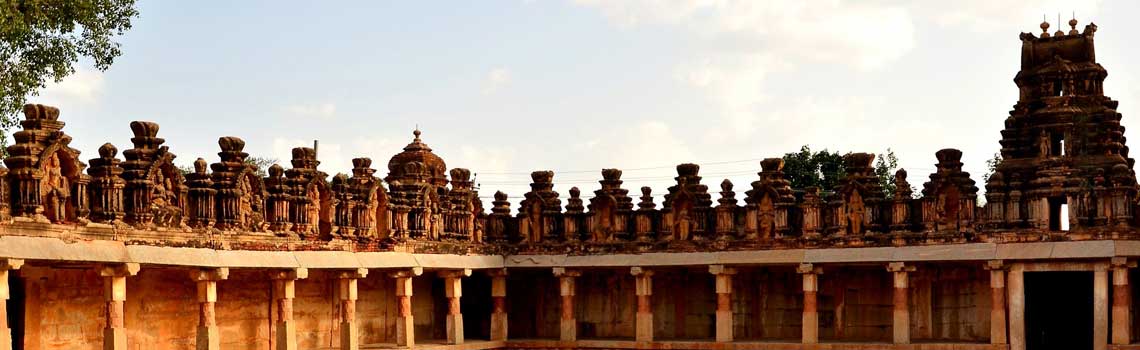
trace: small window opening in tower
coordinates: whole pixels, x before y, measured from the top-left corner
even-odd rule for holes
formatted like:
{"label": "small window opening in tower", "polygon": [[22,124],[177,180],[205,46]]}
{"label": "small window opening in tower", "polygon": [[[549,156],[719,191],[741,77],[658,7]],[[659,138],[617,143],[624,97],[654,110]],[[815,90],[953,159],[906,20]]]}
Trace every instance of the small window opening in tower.
{"label": "small window opening in tower", "polygon": [[1069,208],[1065,197],[1054,197],[1048,199],[1049,209],[1049,229],[1052,231],[1069,231]]}
{"label": "small window opening in tower", "polygon": [[1053,82],[1053,88],[1054,96],[1064,96],[1063,91],[1064,87],[1062,81],[1058,79]]}
{"label": "small window opening in tower", "polygon": [[1051,142],[1049,156],[1065,156],[1064,146],[1065,144],[1064,139],[1064,135],[1061,133],[1055,133],[1051,135]]}

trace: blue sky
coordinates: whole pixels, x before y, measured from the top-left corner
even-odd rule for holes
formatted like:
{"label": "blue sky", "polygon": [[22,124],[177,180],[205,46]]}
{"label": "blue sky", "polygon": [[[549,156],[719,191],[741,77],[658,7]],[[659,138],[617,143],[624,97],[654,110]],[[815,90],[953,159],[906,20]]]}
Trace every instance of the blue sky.
{"label": "blue sky", "polygon": [[1140,71],[1128,63],[1140,61],[1140,49],[1131,37],[1139,3],[1122,1],[1003,2],[999,1],[920,2],[868,1],[531,1],[299,2],[283,1],[193,2],[140,0],[140,17],[122,41],[124,55],[105,73],[88,67],[31,101],[58,106],[85,160],[105,141],[129,149],[130,120],[153,120],[182,165],[200,157],[216,162],[218,136],[242,136],[250,154],[288,160],[289,148],[320,140],[321,169],[329,173],[349,172],[352,157],[369,156],[383,175],[388,158],[408,143],[417,124],[427,143],[453,167],[467,167],[477,174],[485,197],[500,189],[516,197],[527,191],[530,171],[552,169],[561,194],[576,185],[587,194],[596,189],[602,167],[626,168],[627,189],[650,185],[660,197],[675,175],[672,165],[684,162],[705,163],[701,173],[714,192],[723,178],[732,179],[739,193],[755,180],[760,158],[777,157],[807,144],[812,148],[880,153],[892,147],[918,187],[935,166],[934,152],[942,148],[962,148],[967,170],[980,180],[985,160],[998,150],[999,130],[1018,94],[1012,80],[1019,66],[1019,32],[1037,32],[1044,12],[1055,29],[1058,12],[1066,22],[1075,11],[1080,29],[1091,20],[1098,24],[1097,58],[1110,72],[1105,91],[1120,102],[1125,127],[1139,127],[1136,86]]}

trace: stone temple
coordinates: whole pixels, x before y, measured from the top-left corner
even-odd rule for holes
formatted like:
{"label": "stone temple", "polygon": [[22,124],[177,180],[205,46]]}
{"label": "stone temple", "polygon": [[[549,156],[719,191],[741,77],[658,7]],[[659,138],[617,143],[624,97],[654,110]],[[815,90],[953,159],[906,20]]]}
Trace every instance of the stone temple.
{"label": "stone temple", "polygon": [[655,203],[649,187],[630,193],[619,169],[601,169],[600,189],[585,197],[575,187],[566,196],[553,191],[554,172],[535,171],[530,192],[517,204],[498,192],[486,209],[467,169],[449,169],[419,134],[378,173],[370,158],[354,158],[352,171],[333,176],[321,171],[313,148],[294,148],[289,168],[274,165],[258,176],[239,137],[220,137],[218,157],[198,158],[185,174],[153,122],[132,122],[130,146],[105,144],[87,159],[71,146],[58,108],[29,104],[0,171],[0,298],[0,349],[313,349],[424,348],[447,350],[516,349],[667,349],[690,350],[839,349],[1139,349],[1132,278],[1140,252],[1137,183],[1116,102],[1102,93],[1106,71],[1095,59],[1093,24],[1078,32],[1075,19],[1069,32],[1021,34],[1021,69],[1013,79],[1021,95],[1006,119],[1000,140],[1001,164],[985,185],[985,205],[979,207],[978,186],[962,168],[960,150],[937,151],[937,168],[912,195],[905,170],[895,176],[899,192],[887,198],[872,171],[872,154],[856,153],[844,157],[846,174],[835,192],[790,187],[778,157],[761,161],[757,179],[743,188],[726,181],[711,190],[696,164],[681,164],[663,202]]}

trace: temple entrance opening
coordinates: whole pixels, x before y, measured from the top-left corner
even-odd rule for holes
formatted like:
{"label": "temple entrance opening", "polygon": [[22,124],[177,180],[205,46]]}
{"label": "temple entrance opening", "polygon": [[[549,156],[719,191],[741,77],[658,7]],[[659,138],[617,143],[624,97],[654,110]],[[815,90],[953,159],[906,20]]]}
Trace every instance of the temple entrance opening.
{"label": "temple entrance opening", "polygon": [[1027,272],[1024,277],[1025,289],[1025,333],[1027,350],[1091,350],[1093,343],[1093,320],[1094,316],[1093,303],[1093,272],[1081,271],[1065,271],[1063,272]]}
{"label": "temple entrance opening", "polygon": [[[25,306],[26,296],[24,280],[14,271],[8,271],[9,298],[6,302],[6,311],[7,324],[11,330],[12,342],[12,349],[20,350],[24,349],[25,328]],[[0,317],[5,317],[4,313],[0,313]]]}

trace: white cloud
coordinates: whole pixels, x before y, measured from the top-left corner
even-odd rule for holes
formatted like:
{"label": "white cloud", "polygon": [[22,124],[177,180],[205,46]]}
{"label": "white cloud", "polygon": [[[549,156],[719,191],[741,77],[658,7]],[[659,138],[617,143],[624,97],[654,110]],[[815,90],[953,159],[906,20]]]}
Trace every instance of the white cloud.
{"label": "white cloud", "polygon": [[301,117],[314,117],[322,119],[331,119],[335,116],[336,110],[336,105],[332,103],[319,103],[315,104],[300,104],[290,105],[283,108],[284,111],[290,114]]}
{"label": "white cloud", "polygon": [[511,72],[505,68],[499,67],[488,72],[484,80],[482,91],[483,95],[491,95],[496,93],[511,82],[512,78]]}
{"label": "white cloud", "polygon": [[63,105],[88,104],[95,102],[105,89],[104,76],[102,72],[96,70],[85,68],[80,68],[73,74],[65,78],[60,83],[48,83],[45,89],[41,90],[40,96],[32,98],[35,100],[41,100],[46,104]]}

